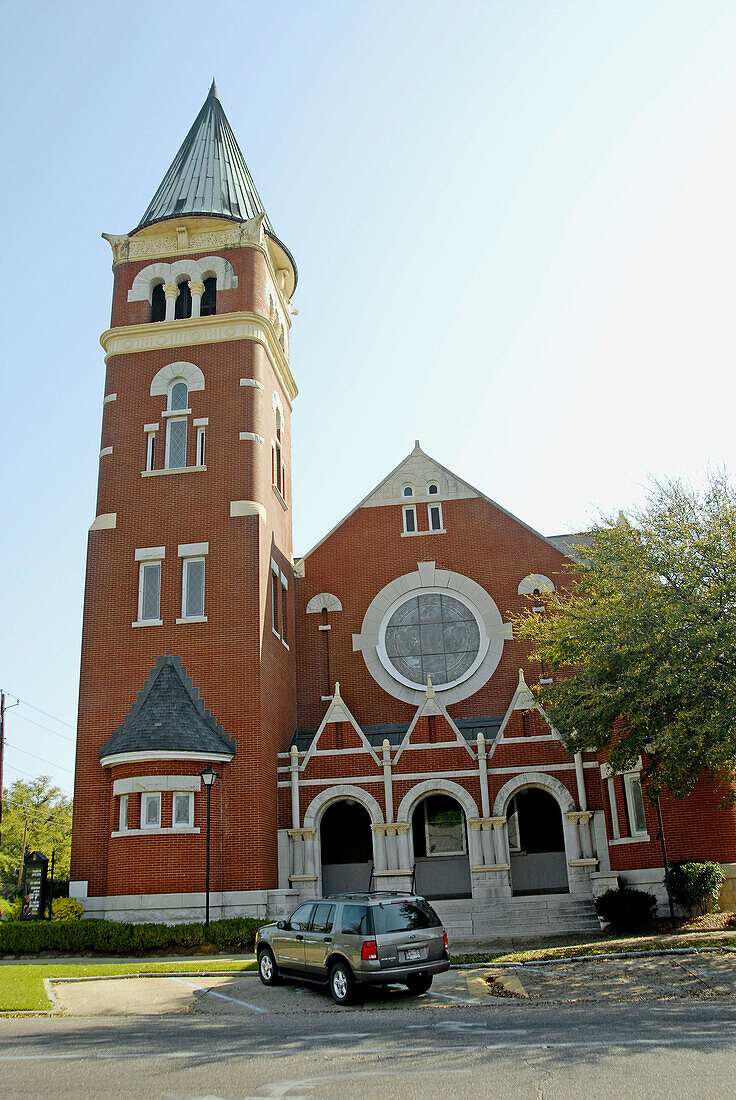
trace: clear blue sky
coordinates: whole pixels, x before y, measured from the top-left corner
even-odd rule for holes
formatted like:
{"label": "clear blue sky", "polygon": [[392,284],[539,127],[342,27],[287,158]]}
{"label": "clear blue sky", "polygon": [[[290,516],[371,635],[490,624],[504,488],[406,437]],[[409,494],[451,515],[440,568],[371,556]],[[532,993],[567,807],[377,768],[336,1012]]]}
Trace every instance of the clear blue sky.
{"label": "clear blue sky", "polygon": [[[3,426],[2,614],[0,685],[71,725],[75,722],[86,534],[94,512],[104,366],[98,335],[108,326],[112,259],[100,232],[125,232],[137,223],[204,99],[212,76],[278,236],[292,249],[300,269],[291,362],[301,392],[294,410],[294,551],[307,550],[411,449],[414,442],[544,533],[579,530],[598,514],[638,504],[650,475],[682,474],[700,483],[709,465],[736,468],[733,420],[733,297],[736,88],[736,6],[732,0],[541,0],[318,2],[41,3],[2,2],[2,52]],[[73,751],[72,730],[23,705],[7,715],[6,779],[46,772],[71,791]]]}

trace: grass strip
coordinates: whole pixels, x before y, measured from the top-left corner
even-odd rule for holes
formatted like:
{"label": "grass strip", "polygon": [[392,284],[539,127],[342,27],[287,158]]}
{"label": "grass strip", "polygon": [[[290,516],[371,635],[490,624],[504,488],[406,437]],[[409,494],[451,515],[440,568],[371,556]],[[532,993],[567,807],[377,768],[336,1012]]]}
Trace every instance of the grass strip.
{"label": "grass strip", "polygon": [[103,977],[144,974],[170,974],[186,972],[215,973],[226,971],[244,972],[257,969],[255,960],[235,960],[223,958],[215,960],[195,960],[175,962],[141,960],[131,963],[81,964],[51,963],[45,964],[9,964],[0,966],[0,1013],[50,1011],[50,1006],[43,984],[44,978],[79,977]]}
{"label": "grass strip", "polygon": [[619,940],[599,939],[590,942],[500,953],[482,953],[474,955],[453,956],[453,962],[460,964],[466,963],[525,962],[574,959],[583,956],[619,954],[634,952],[655,952],[671,949],[694,948],[699,946],[736,951],[736,940],[732,934],[722,936],[704,933],[679,936],[663,936],[631,937]]}

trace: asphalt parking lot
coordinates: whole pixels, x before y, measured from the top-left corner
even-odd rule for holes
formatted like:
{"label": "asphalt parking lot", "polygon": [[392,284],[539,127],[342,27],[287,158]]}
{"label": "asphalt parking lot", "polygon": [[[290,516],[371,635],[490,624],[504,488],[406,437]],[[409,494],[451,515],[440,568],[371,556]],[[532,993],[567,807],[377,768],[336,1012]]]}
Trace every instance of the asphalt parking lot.
{"label": "asphalt parking lot", "polygon": [[370,987],[357,1005],[342,1007],[335,1005],[325,987],[290,982],[274,987],[264,987],[255,973],[187,975],[84,980],[49,980],[48,987],[62,1013],[74,1016],[112,1016],[188,1014],[257,1016],[287,1014],[305,1015],[414,1008],[443,1009],[507,1003],[510,997],[520,1003],[554,1004],[558,1003],[736,997],[736,952],[714,954],[670,955],[636,959],[614,958],[521,965],[511,968],[488,965],[450,971],[437,976],[429,993],[416,997],[402,986]]}

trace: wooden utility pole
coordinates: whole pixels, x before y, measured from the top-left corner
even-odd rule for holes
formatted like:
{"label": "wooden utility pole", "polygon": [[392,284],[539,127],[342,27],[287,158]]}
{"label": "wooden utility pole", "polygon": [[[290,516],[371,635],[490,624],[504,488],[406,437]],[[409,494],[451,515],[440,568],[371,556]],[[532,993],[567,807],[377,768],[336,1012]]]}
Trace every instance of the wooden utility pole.
{"label": "wooden utility pole", "polygon": [[19,871],[18,882],[19,888],[22,884],[22,880],[26,848],[26,844],[28,825],[28,817],[25,817],[22,848]]}
{"label": "wooden utility pole", "polygon": [[3,800],[3,771],[4,749],[4,723],[5,701],[5,693],[0,691],[0,845],[2,840],[2,822]]}

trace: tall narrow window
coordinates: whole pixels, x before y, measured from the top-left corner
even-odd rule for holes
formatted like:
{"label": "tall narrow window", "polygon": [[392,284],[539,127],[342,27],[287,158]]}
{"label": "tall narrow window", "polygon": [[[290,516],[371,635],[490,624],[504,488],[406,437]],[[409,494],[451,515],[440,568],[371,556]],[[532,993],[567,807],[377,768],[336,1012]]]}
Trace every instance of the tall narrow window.
{"label": "tall narrow window", "polygon": [[192,827],[193,823],[193,794],[190,792],[175,792],[173,796],[172,811],[172,826],[176,828]]}
{"label": "tall narrow window", "polygon": [[204,618],[205,563],[203,558],[184,558],[183,563],[182,588],[182,618]]}
{"label": "tall narrow window", "polygon": [[204,280],[204,292],[201,299],[200,316],[208,316],[216,314],[216,287],[217,281],[215,277],[211,277]]}
{"label": "tall narrow window", "polygon": [[119,831],[123,832],[128,830],[128,808],[129,796],[126,794],[120,796],[119,811]]}
{"label": "tall narrow window", "polygon": [[442,530],[442,513],[440,504],[432,504],[428,506],[428,526],[430,531],[438,531]]}
{"label": "tall narrow window", "polygon": [[274,457],[274,483],[276,487],[283,496],[284,492],[283,479],[282,448],[282,417],[280,409],[276,408],[275,413],[275,434]]}
{"label": "tall narrow window", "polygon": [[139,599],[138,622],[158,622],[160,618],[161,566],[161,561],[143,561],[140,566],[139,577]]}
{"label": "tall narrow window", "polygon": [[169,420],[167,426],[166,468],[175,469],[186,467],[187,420],[183,418]]}
{"label": "tall narrow window", "polygon": [[277,567],[272,566],[271,578],[272,624],[272,629],[275,635],[279,636],[279,608],[278,604],[279,592],[279,572]]}
{"label": "tall narrow window", "polygon": [[175,381],[169,390],[168,411],[182,411],[187,409],[188,405],[188,387],[186,382],[182,381]]}
{"label": "tall narrow window", "polygon": [[175,319],[182,319],[191,317],[192,311],[192,299],[188,281],[186,278],[178,284],[179,294],[175,301]]}
{"label": "tall narrow window", "polygon": [[148,472],[154,469],[155,459],[155,432],[151,431],[146,434],[146,449],[145,468]]}
{"label": "tall narrow window", "polygon": [[161,795],[159,791],[156,793],[145,793],[142,795],[141,818],[141,827],[145,829],[151,829],[160,828],[161,824]]}
{"label": "tall narrow window", "polygon": [[155,322],[164,321],[166,313],[166,301],[163,286],[163,284],[157,284],[153,289],[151,301],[151,308],[150,321]]}
{"label": "tall narrow window", "polygon": [[416,533],[417,529],[416,514],[416,507],[413,505],[403,507],[403,528],[405,533],[410,534]]}
{"label": "tall narrow window", "polygon": [[627,813],[629,824],[630,836],[636,836],[646,835],[647,831],[644,801],[639,774],[625,774],[624,779],[624,784],[626,799]]}
{"label": "tall narrow window", "polygon": [[288,629],[287,625],[288,607],[288,588],[286,579],[282,574],[281,579],[281,635],[282,641],[286,646],[288,643]]}
{"label": "tall narrow window", "polygon": [[205,427],[197,427],[196,446],[196,457],[195,464],[198,466],[205,466]]}

